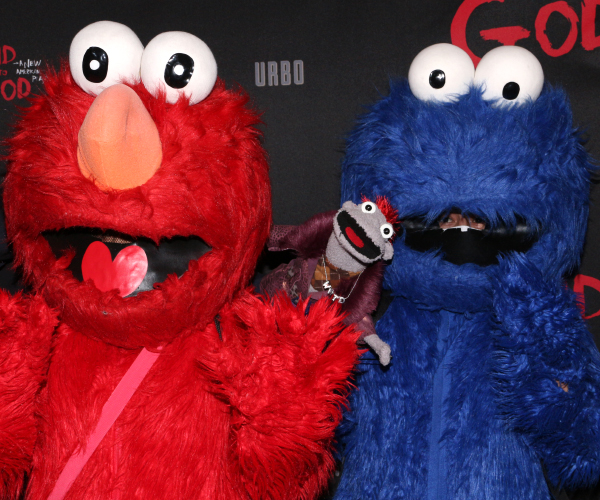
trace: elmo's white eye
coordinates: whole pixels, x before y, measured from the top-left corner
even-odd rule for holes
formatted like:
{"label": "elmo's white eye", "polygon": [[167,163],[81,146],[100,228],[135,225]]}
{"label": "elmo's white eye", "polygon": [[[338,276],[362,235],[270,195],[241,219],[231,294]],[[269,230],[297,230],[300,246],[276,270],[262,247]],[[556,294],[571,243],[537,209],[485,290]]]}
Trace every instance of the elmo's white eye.
{"label": "elmo's white eye", "polygon": [[69,60],[71,73],[76,83],[87,93],[95,96],[101,93],[105,88],[123,81],[139,81],[140,64],[144,47],[133,31],[125,25],[109,21],[101,21],[89,25],[81,30],[74,38],[70,47]]}
{"label": "elmo's white eye", "polygon": [[376,212],[376,205],[372,202],[364,202],[361,206],[361,207],[363,213],[368,213],[372,214]]}
{"label": "elmo's white eye", "polygon": [[380,226],[380,230],[381,234],[384,239],[389,239],[394,233],[394,231],[392,225],[388,223],[386,223]]}
{"label": "elmo's white eye", "polygon": [[191,104],[195,104],[206,98],[213,89],[217,76],[217,64],[211,51],[205,43],[194,35],[182,32],[166,32],[155,37],[147,46],[142,56],[141,71],[142,81],[149,92],[156,97],[161,90],[165,92],[167,102],[175,103],[183,93],[189,98]]}
{"label": "elmo's white eye", "polygon": [[475,84],[483,86],[483,98],[487,100],[497,100],[498,104],[522,103],[528,100],[535,101],[540,94],[544,83],[544,77],[541,65],[535,56],[524,48],[516,46],[502,46],[489,51],[479,62],[475,75]]}
{"label": "elmo's white eye", "polygon": [[415,58],[411,64],[408,75],[409,86],[414,96],[423,101],[434,100],[444,102],[455,100],[458,95],[467,93],[473,81],[475,69],[472,61],[467,53],[458,47],[450,44],[441,43],[433,45],[421,51]]}

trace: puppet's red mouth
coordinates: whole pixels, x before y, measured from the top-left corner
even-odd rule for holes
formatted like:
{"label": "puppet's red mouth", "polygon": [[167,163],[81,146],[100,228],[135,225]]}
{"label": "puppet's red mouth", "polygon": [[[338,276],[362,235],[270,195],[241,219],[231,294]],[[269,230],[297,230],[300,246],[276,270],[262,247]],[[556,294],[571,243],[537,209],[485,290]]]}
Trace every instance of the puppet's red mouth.
{"label": "puppet's red mouth", "polygon": [[358,236],[351,227],[347,227],[345,230],[346,235],[351,242],[356,246],[360,248],[364,247],[364,243]]}
{"label": "puppet's red mouth", "polygon": [[[131,267],[132,277],[124,276],[123,273],[113,281],[109,279],[109,283],[116,283],[129,282],[126,296],[134,296],[141,292],[152,290],[155,284],[163,281],[171,274],[175,274],[180,277],[186,272],[190,261],[198,259],[212,249],[200,237],[177,237],[161,240],[159,245],[146,238],[133,238],[128,235],[111,231],[102,231],[97,229],[83,228],[71,228],[58,231],[48,231],[43,233],[57,259],[69,251],[74,251],[74,256],[68,268],[76,279],[84,282],[84,274],[95,282],[92,276],[81,271],[86,253],[92,244],[97,244],[101,240],[111,254],[103,256],[103,262],[93,262],[92,264],[112,266],[119,253],[125,249],[134,246],[140,247],[145,254],[147,261],[147,270],[141,279],[139,269]],[[137,287],[131,291],[133,277]],[[100,290],[106,285],[99,285]],[[95,254],[87,253],[88,257]],[[121,289],[120,285],[113,288]],[[111,268],[108,274],[113,273]]]}
{"label": "puppet's red mouth", "polygon": [[349,243],[357,252],[371,260],[378,258],[381,254],[381,250],[369,237],[364,230],[347,211],[343,210],[338,213],[338,214],[336,219],[340,229]]}

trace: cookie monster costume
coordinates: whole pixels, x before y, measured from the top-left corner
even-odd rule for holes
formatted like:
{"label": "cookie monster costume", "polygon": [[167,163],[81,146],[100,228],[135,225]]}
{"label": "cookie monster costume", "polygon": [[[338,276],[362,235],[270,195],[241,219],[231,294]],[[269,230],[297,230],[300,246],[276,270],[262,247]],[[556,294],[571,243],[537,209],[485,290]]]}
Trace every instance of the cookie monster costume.
{"label": "cookie monster costume", "polygon": [[338,309],[321,300],[305,315],[306,302],[293,305],[284,295],[266,303],[246,288],[269,232],[271,213],[267,161],[255,125],[260,121],[243,90],[228,90],[217,77],[216,64],[208,47],[193,35],[175,31],[156,36],[145,48],[130,29],[120,24],[103,21],[84,28],[72,41],[69,64],[44,75],[44,94],[31,99],[9,141],[9,163],[4,192],[8,236],[33,292],[14,296],[0,292],[0,498],[57,499],[312,499],[323,489],[333,468],[332,441],[348,388],[346,380],[358,359],[355,330],[342,326]]}
{"label": "cookie monster costume", "polygon": [[[585,236],[591,166],[573,122],[565,93],[543,83],[542,67],[532,54],[518,47],[499,47],[485,55],[475,71],[467,55],[458,47],[442,44],[424,50],[413,62],[408,81],[392,82],[390,94],[373,105],[349,136],[342,178],[342,199],[360,200],[360,196],[388,196],[406,230],[394,245],[394,259],[385,271],[384,284],[394,299],[376,326],[378,335],[391,346],[394,357],[388,369],[373,362],[363,362],[341,435],[344,471],[335,499],[357,499],[480,500],[548,500],[551,488],[590,485],[600,476],[600,357],[581,317],[574,294],[565,285],[562,278],[578,264]],[[474,229],[468,224],[447,231],[442,228],[452,213],[479,221],[485,229]]]}

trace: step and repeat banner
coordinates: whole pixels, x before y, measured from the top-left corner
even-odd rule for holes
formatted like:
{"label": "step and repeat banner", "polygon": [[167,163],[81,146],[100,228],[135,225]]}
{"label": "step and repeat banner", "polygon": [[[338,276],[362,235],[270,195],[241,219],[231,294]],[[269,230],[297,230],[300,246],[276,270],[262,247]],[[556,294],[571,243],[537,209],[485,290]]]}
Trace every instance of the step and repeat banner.
{"label": "step and repeat banner", "polygon": [[[547,82],[565,88],[571,99],[576,123],[584,132],[590,153],[600,159],[600,0],[397,0],[365,2],[361,0],[295,1],[177,0],[169,2],[105,0],[101,2],[71,1],[55,2],[3,1],[0,11],[0,136],[6,137],[19,106],[27,106],[27,97],[42,90],[43,69],[48,65],[58,67],[67,56],[71,40],[80,29],[93,22],[106,19],[122,23],[133,29],[144,44],[163,31],[188,31],[204,40],[216,56],[219,76],[230,86],[240,85],[248,91],[255,106],[263,112],[264,144],[270,156],[274,220],[276,224],[300,224],[312,215],[340,206],[340,166],[344,150],[344,138],[365,106],[388,92],[390,79],[406,77],[410,63],[420,50],[435,43],[450,42],[462,47],[475,61],[496,46],[517,44],[533,52],[542,64]],[[584,296],[584,309],[591,330],[600,344],[600,190],[594,187],[586,248],[581,267],[569,283]],[[7,265],[1,275],[3,287],[18,286]],[[11,258],[3,249],[3,260]]]}

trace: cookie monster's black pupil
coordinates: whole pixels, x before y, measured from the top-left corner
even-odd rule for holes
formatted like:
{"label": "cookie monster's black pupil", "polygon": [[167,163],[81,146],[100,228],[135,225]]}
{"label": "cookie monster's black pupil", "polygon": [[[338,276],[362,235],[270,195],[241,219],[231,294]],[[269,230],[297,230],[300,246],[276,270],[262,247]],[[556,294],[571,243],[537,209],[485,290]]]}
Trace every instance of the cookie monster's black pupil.
{"label": "cookie monster's black pupil", "polygon": [[165,68],[164,79],[169,86],[175,89],[180,89],[185,87],[189,82],[192,76],[194,69],[194,60],[189,55],[182,53],[177,53],[172,55]]}
{"label": "cookie monster's black pupil", "polygon": [[430,73],[429,79],[429,83],[432,88],[437,89],[442,88],[445,84],[445,74],[442,70],[436,69]]}
{"label": "cookie monster's black pupil", "polygon": [[82,65],[83,74],[87,80],[93,83],[98,83],[103,82],[107,75],[109,60],[106,52],[102,48],[96,47],[90,47],[84,55]]}
{"label": "cookie monster's black pupil", "polygon": [[517,98],[520,91],[520,87],[518,83],[514,82],[508,82],[503,88],[502,95],[504,99],[509,100],[513,100]]}

